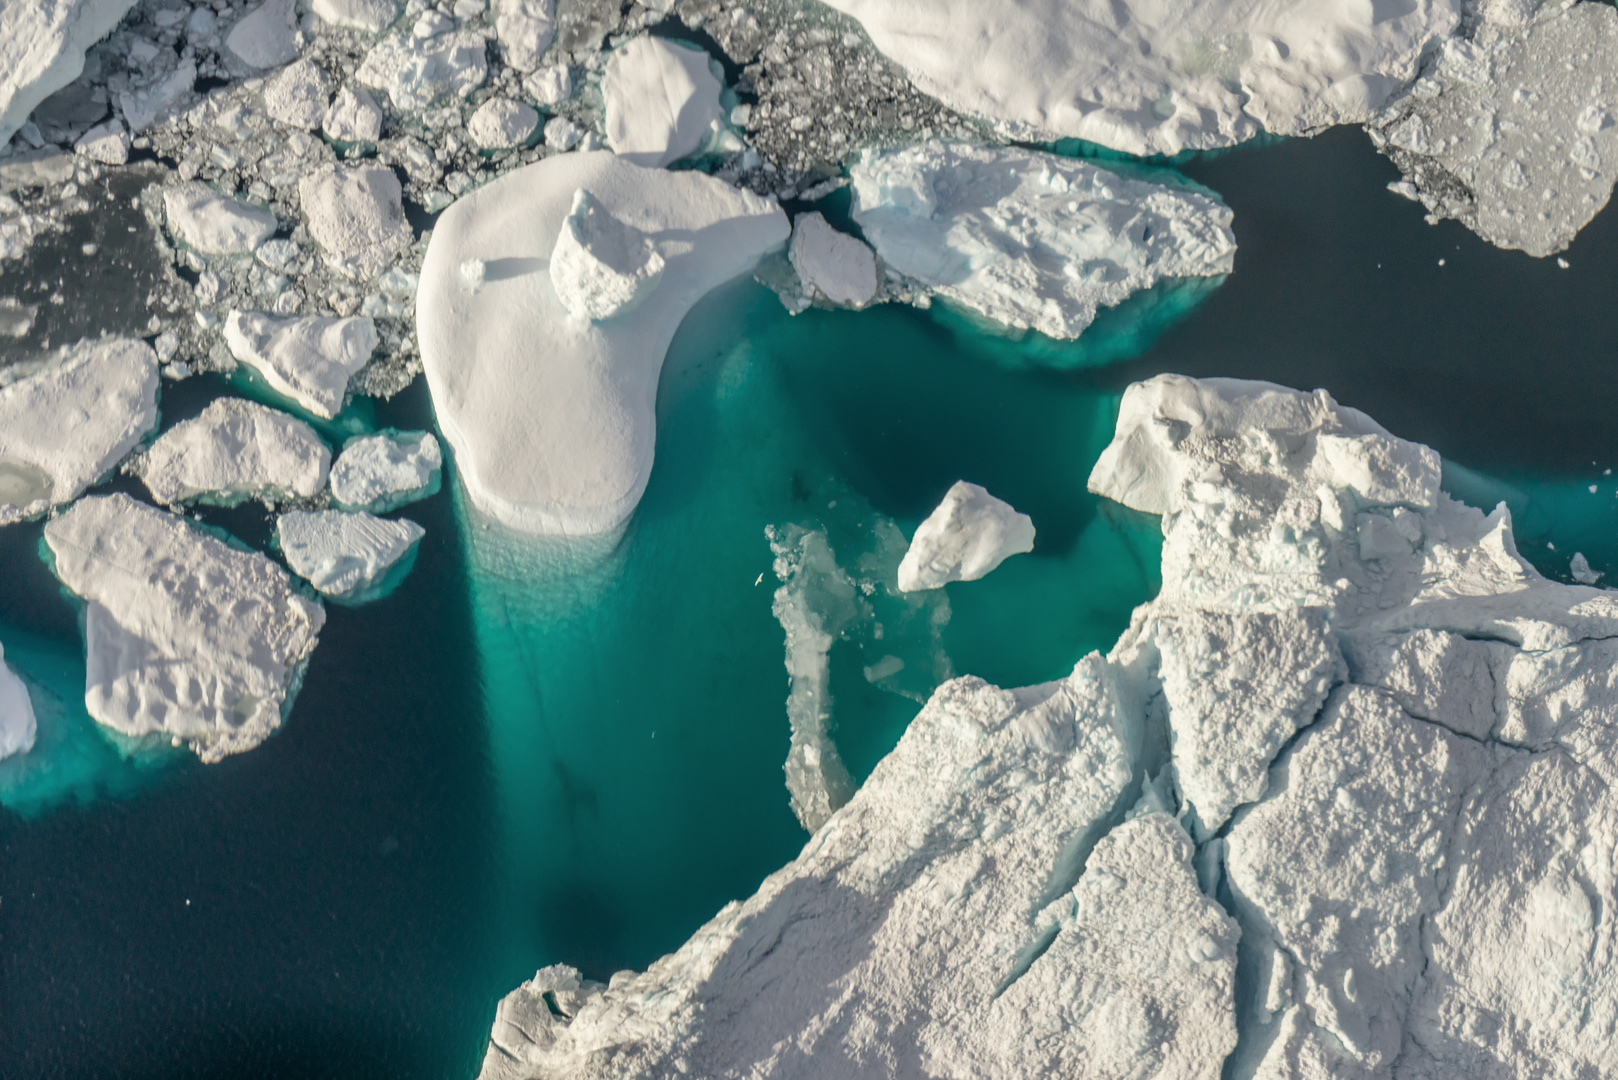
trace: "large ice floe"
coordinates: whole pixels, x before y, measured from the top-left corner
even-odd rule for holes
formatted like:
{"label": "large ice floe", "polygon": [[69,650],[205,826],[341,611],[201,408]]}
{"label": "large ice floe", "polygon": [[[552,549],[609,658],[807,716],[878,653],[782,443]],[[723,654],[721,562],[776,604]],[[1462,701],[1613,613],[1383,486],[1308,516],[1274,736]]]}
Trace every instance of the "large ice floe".
{"label": "large ice floe", "polygon": [[960,480],[950,488],[937,508],[919,525],[897,570],[897,586],[905,592],[939,588],[951,581],[980,580],[1011,555],[1032,551],[1035,533],[1031,519],[977,485]]}
{"label": "large ice floe", "polygon": [[280,319],[260,313],[232,311],[224,324],[225,340],[236,359],[255,368],[276,391],[297,402],[316,416],[331,419],[342,409],[350,379],[368,362],[379,341],[373,320],[365,317],[338,318],[306,317]]}
{"label": "large ice floe", "polygon": [[282,724],[325,618],[321,605],[295,592],[285,571],[261,554],[245,552],[200,531],[179,517],[118,494],[84,499],[46,525],[44,534],[60,581],[83,600],[87,662],[86,707],[94,720],[128,737],[158,736],[189,746],[208,763],[256,747]]}
{"label": "large ice floe", "polygon": [[[423,266],[416,310],[423,360],[438,419],[475,507],[513,528],[530,533],[594,534],[612,530],[629,516],[645,488],[653,459],[656,387],[664,355],[681,318],[710,289],[748,270],[762,254],[788,238],[787,218],[774,203],[695,172],[671,172],[637,166],[605,151],[556,156],[510,174],[457,201],[438,220]],[[600,288],[586,296],[559,296],[552,271],[555,258],[572,259]],[[608,318],[573,314],[569,301],[588,311],[615,312]]]}
{"label": "large ice floe", "polygon": [[350,510],[382,513],[430,495],[437,490],[442,457],[438,441],[431,433],[381,433],[357,438],[347,443],[331,466],[329,480],[333,498],[341,506]]}
{"label": "large ice floe", "polygon": [[233,505],[250,498],[269,500],[315,496],[325,483],[331,459],[330,451],[311,427],[286,413],[237,398],[221,398],[209,404],[198,417],[179,424],[162,435],[147,452],[137,471],[157,502],[169,504],[194,500]]}
{"label": "large ice floe", "polygon": [[1482,5],[1482,16],[1471,37],[1445,40],[1430,71],[1368,126],[1373,138],[1407,178],[1395,188],[1424,203],[1434,217],[1455,218],[1494,245],[1544,257],[1562,250],[1607,203],[1618,175],[1618,38],[1618,12],[1606,3],[1499,2]]}
{"label": "large ice floe", "polygon": [[324,595],[352,603],[368,598],[425,533],[414,521],[382,519],[369,514],[326,510],[313,512],[292,511],[282,515],[276,525],[276,539],[290,567]]}
{"label": "large ice floe", "polygon": [[916,85],[954,108],[1001,122],[1019,135],[1045,140],[1074,136],[1134,154],[1175,153],[1183,149],[1232,145],[1264,130],[1278,134],[1305,134],[1336,123],[1364,121],[1415,74],[1424,50],[1459,26],[1463,6],[1460,0],[1409,0],[1399,3],[1283,0],[1267,3],[1214,0],[827,0],[828,5],[859,20],[878,49],[902,64]]}
{"label": "large ice floe", "polygon": [[1035,329],[1054,338],[1075,338],[1092,322],[1099,307],[1112,306],[1163,279],[1223,275],[1231,270],[1236,246],[1229,209],[1212,194],[1127,178],[1085,162],[1028,150],[935,142],[894,151],[867,150],[851,168],[854,218],[887,266],[929,292],[1010,327]]}
{"label": "large ice floe", "polygon": [[25,2],[19,0],[0,5],[0,147],[4,147],[41,101],[78,78],[83,69],[86,50],[113,29],[134,4],[134,0],[54,0],[50,2]]}
{"label": "large ice floe", "polygon": [[1093,491],[1163,518],[1162,586],[1106,657],[1092,653],[1059,682],[1006,691],[969,677],[944,683],[864,785],[754,897],[727,906],[676,953],[601,986],[560,965],[546,968],[500,1003],[483,1078],[709,1076],[1424,1077],[1602,1076],[1618,1070],[1618,984],[1609,976],[1618,946],[1618,596],[1543,579],[1516,553],[1509,511],[1462,506],[1440,490],[1440,458],[1327,396],[1258,383],[1160,376],[1126,391],[1113,440],[1090,476]]}
{"label": "large ice floe", "polygon": [[710,68],[713,63],[704,51],[641,34],[613,52],[601,80],[608,145],[624,159],[648,166],[661,166],[692,154],[721,129],[725,114],[720,102],[721,82]]}
{"label": "large ice floe", "polygon": [[37,722],[27,687],[22,680],[5,662],[3,646],[0,646],[0,761],[15,754],[28,752],[34,745],[37,732]]}

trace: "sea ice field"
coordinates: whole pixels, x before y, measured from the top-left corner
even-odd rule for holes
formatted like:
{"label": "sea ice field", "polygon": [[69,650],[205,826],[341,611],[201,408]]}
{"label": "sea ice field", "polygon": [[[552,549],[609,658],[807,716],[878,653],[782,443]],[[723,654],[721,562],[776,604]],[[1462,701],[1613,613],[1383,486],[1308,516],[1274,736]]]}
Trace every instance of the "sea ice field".
{"label": "sea ice field", "polygon": [[1618,12],[1605,2],[1419,0],[1373,16],[1328,3],[1118,0],[443,0],[0,0],[0,1077],[511,1079],[614,1077],[1474,1077],[1618,1073],[1618,650],[1618,383],[1610,375],[1618,228],[1611,214]]}

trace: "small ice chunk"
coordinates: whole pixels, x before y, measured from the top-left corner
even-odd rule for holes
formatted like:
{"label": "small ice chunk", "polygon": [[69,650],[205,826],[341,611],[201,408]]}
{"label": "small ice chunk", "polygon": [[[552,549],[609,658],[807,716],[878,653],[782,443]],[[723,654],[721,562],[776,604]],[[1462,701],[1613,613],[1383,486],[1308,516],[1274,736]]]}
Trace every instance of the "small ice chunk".
{"label": "small ice chunk", "polygon": [[706,52],[648,35],[640,35],[613,52],[600,85],[605,103],[605,128],[608,145],[620,156],[641,165],[662,166],[690,155],[723,123],[725,114],[720,102],[721,84]]}
{"label": "small ice chunk", "polygon": [[1031,519],[977,485],[959,480],[949,490],[940,504],[918,528],[898,569],[898,589],[908,592],[940,588],[948,582],[979,580],[997,567],[1007,556],[1033,551],[1035,532]]}
{"label": "small ice chunk", "polygon": [[331,94],[330,80],[319,66],[307,59],[300,59],[273,76],[266,82],[263,93],[265,110],[271,118],[293,127],[310,130],[320,127],[327,110],[327,104]]}
{"label": "small ice chunk", "polygon": [[357,599],[379,582],[425,533],[421,527],[410,520],[387,520],[367,514],[331,510],[314,512],[294,511],[282,515],[277,522],[276,539],[291,568],[325,595],[340,599]]}
{"label": "small ice chunk", "polygon": [[581,187],[575,193],[570,212],[563,224],[550,262],[550,276],[558,297],[575,317],[600,321],[631,308],[656,284],[665,264],[653,240],[633,226],[617,219],[591,194]]}
{"label": "small ice chunk", "polygon": [[521,71],[532,71],[539,67],[544,54],[555,35],[554,0],[496,0],[496,35],[505,52],[506,63]]}
{"label": "small ice chunk", "polygon": [[331,453],[309,425],[285,413],[237,397],[214,400],[198,417],[176,425],[157,440],[139,466],[140,476],[158,503],[171,504],[197,499],[232,506],[248,498],[273,499],[314,496],[325,483]]}
{"label": "small ice chunk", "polygon": [[367,363],[380,340],[372,320],[366,317],[337,318],[317,317],[278,319],[259,313],[232,311],[225,321],[225,338],[234,357],[258,370],[276,391],[294,400],[314,414],[329,419],[342,409],[350,378]]}
{"label": "small ice chunk", "polygon": [[380,136],[383,119],[382,110],[367,91],[362,88],[344,86],[338,93],[326,112],[322,122],[322,130],[331,140],[342,143],[375,143]]}
{"label": "small ice chunk", "polygon": [[537,111],[529,105],[506,98],[495,97],[488,100],[473,112],[467,123],[467,132],[484,149],[505,149],[522,145],[537,129],[539,117]]}
{"label": "small ice chunk", "polygon": [[224,40],[226,47],[241,60],[255,68],[264,69],[281,66],[298,56],[298,41],[293,0],[266,0],[260,6],[236,23]]}
{"label": "small ice chunk", "polygon": [[335,460],[330,471],[332,497],[345,509],[383,513],[431,494],[442,465],[441,449],[436,438],[430,433],[405,433],[396,435],[382,434],[360,437],[349,442]]}
{"label": "small ice chunk", "polygon": [[270,211],[251,207],[220,194],[200,182],[188,182],[166,190],[163,197],[169,227],[176,237],[199,252],[212,255],[226,255],[250,252],[274,233],[277,227],[276,217]]}
{"label": "small ice chunk", "polygon": [[37,730],[36,719],[26,686],[5,662],[3,646],[0,646],[0,760],[33,749]]}
{"label": "small ice chunk", "polygon": [[24,304],[12,297],[0,297],[0,336],[15,338],[24,338],[33,327],[37,314],[37,306]]}
{"label": "small ice chunk", "polygon": [[862,242],[831,227],[819,212],[811,212],[796,217],[789,252],[790,262],[809,294],[837,305],[858,308],[866,306],[874,299],[877,289],[875,254]]}
{"label": "small ice chunk", "polygon": [[188,525],[182,518],[118,494],[85,499],[47,524],[43,533],[62,583],[85,601],[84,628],[87,655],[86,708],[96,721],[132,738],[152,735],[187,741],[202,760],[210,763],[257,746],[280,726],[325,619],[321,605],[294,592],[287,573],[262,554],[241,551]]}
{"label": "small ice chunk", "polygon": [[412,240],[412,232],[403,212],[401,187],[397,175],[389,168],[378,166],[337,166],[303,177],[298,186],[303,213],[310,233],[325,251],[328,264],[351,279],[368,280],[387,270]]}
{"label": "small ice chunk", "polygon": [[411,32],[414,37],[424,39],[438,36],[452,31],[455,27],[455,20],[441,11],[429,10],[420,15],[412,26]]}
{"label": "small ice chunk", "polygon": [[524,80],[523,86],[539,105],[546,106],[553,106],[571,97],[573,86],[570,70],[567,64],[559,63],[536,72]]}
{"label": "small ice chunk", "polygon": [[565,117],[557,116],[548,121],[544,128],[544,139],[548,148],[558,151],[569,151],[579,144],[585,133],[584,129]]}
{"label": "small ice chunk", "polygon": [[311,0],[310,9],[319,18],[332,25],[352,28],[374,33],[378,33],[388,28],[397,19],[398,7],[396,0]]}
{"label": "small ice chunk", "polygon": [[1593,586],[1603,577],[1603,573],[1593,571],[1582,552],[1575,552],[1570,561],[1570,573],[1574,580],[1580,584]]}
{"label": "small ice chunk", "polygon": [[75,143],[75,151],[93,160],[112,165],[121,165],[127,163],[131,142],[130,137],[118,120],[114,119],[92,128]]}
{"label": "small ice chunk", "polygon": [[485,40],[478,34],[462,31],[422,39],[409,34],[395,34],[378,42],[365,57],[355,77],[362,85],[388,93],[395,108],[403,112],[419,111],[443,99],[465,97],[482,84],[487,75]]}

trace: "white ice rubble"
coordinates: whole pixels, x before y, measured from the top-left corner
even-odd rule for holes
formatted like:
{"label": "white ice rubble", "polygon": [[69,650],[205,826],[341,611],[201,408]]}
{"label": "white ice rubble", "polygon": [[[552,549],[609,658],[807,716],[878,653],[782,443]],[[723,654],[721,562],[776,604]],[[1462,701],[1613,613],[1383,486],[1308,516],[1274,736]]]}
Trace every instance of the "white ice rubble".
{"label": "white ice rubble", "polygon": [[828,5],[859,20],[878,49],[901,64],[917,87],[957,109],[1003,123],[1012,133],[1040,142],[1072,136],[1138,155],[1231,145],[1263,131],[1285,135],[1305,134],[1333,124],[1365,121],[1416,74],[1423,52],[1460,25],[1462,0],[1403,0],[1399,3],[1292,0],[1234,3],[1227,0],[827,0]]}
{"label": "white ice rubble", "polygon": [[121,495],[86,498],[46,525],[45,535],[59,580],[85,601],[84,626],[87,654],[86,708],[96,721],[128,737],[158,736],[189,745],[207,763],[254,748],[278,728],[297,691],[305,661],[314,648],[325,617],[320,605],[292,591],[287,573],[263,555],[241,551],[190,526],[180,518]]}
{"label": "white ice rubble", "polygon": [[5,147],[16,131],[26,123],[34,108],[52,94],[73,82],[83,71],[86,50],[113,29],[134,4],[135,0],[53,0],[49,2],[12,1],[0,5],[0,148]]}
{"label": "white ice rubble", "polygon": [[940,505],[919,525],[898,568],[898,587],[903,592],[937,589],[952,581],[973,581],[984,577],[1012,555],[1033,550],[1035,531],[1031,519],[978,485],[960,480],[950,487]]}
{"label": "white ice rubble", "polygon": [[[667,346],[686,311],[711,289],[751,268],[761,255],[787,240],[788,222],[776,204],[699,173],[642,168],[605,151],[559,155],[515,171],[459,200],[438,219],[423,265],[417,301],[417,322],[423,361],[437,416],[474,506],[516,530],[533,533],[593,534],[611,531],[630,515],[644,490],[654,454],[656,385]],[[553,284],[550,260],[582,189],[615,222],[649,239],[665,269],[632,310],[597,322],[571,314]]]}
{"label": "white ice rubble", "polygon": [[27,753],[33,747],[37,732],[37,721],[26,685],[5,661],[3,646],[0,646],[0,761],[15,754]]}
{"label": "white ice rubble", "polygon": [[1007,692],[970,677],[944,683],[860,790],[750,899],[727,906],[676,953],[601,986],[560,965],[545,969],[499,1006],[483,1080],[673,1075],[862,1077],[1105,1076],[1471,1080],[1478,1077],[1611,1075],[1617,1068],[1618,796],[1618,595],[1544,579],[1516,553],[1508,509],[1470,509],[1442,493],[1439,457],[1317,391],[1166,375],[1128,388],[1113,440],[1091,475],[1092,491],[1163,518],[1162,593],[1140,609],[1108,657],[1092,654],[1059,682]]}
{"label": "white ice rubble", "polygon": [[1373,137],[1406,176],[1398,190],[1420,200],[1435,217],[1455,217],[1492,244],[1542,257],[1562,251],[1608,202],[1618,175],[1618,13],[1611,5],[1516,2],[1485,5],[1483,19],[1470,39],[1457,37],[1444,42],[1430,71],[1368,127]]}
{"label": "white ice rubble", "polygon": [[231,255],[251,252],[274,234],[278,225],[274,214],[220,194],[200,182],[193,181],[168,189],[163,195],[167,219],[171,231],[188,245],[201,253],[211,255]]}
{"label": "white ice rubble", "polygon": [[834,229],[819,212],[812,211],[795,217],[788,252],[789,260],[809,298],[837,306],[860,308],[870,304],[876,298],[878,287],[876,259],[871,249],[858,239]]}
{"label": "white ice rubble", "polygon": [[310,9],[317,17],[329,24],[378,34],[389,27],[398,18],[399,8],[395,0],[311,0]]}
{"label": "white ice rubble", "polygon": [[142,480],[158,503],[171,504],[196,500],[232,505],[249,498],[268,500],[314,497],[325,483],[331,458],[329,449],[310,426],[288,414],[238,398],[221,398],[210,403],[199,415],[168,430],[148,450],[138,469]]}
{"label": "white ice rubble", "polygon": [[983,147],[936,142],[897,150],[867,150],[851,168],[854,218],[887,266],[932,293],[1012,328],[1033,328],[1053,338],[1074,339],[1092,322],[1099,307],[1112,306],[1163,279],[1223,275],[1231,270],[1236,246],[1229,209],[1210,194],[1124,177],[1079,160],[1010,147]]}
{"label": "white ice rubble", "polygon": [[329,480],[333,498],[344,509],[382,513],[425,496],[434,484],[442,465],[441,449],[433,434],[419,432],[394,435],[384,433],[356,438],[346,445],[331,466]]}
{"label": "white ice rubble", "polygon": [[554,0],[493,0],[496,14],[495,23],[496,35],[504,51],[506,63],[521,71],[532,71],[539,67],[542,59],[555,34]]}
{"label": "white ice rubble", "polygon": [[462,99],[483,83],[487,76],[487,61],[484,38],[470,31],[451,31],[420,36],[408,28],[381,40],[370,51],[355,75],[359,82],[370,89],[388,93],[397,111],[406,112],[418,111],[446,99]]}
{"label": "white ice rubble", "polygon": [[0,526],[41,514],[53,506],[71,502],[119,464],[157,424],[158,361],[155,352],[141,341],[119,338],[80,342],[34,374],[0,388]]}
{"label": "white ice rubble", "polygon": [[224,338],[236,359],[255,368],[274,389],[321,418],[333,419],[343,406],[350,378],[365,366],[380,341],[372,319],[363,316],[347,318],[307,317],[280,319],[260,313],[232,311],[224,322]]}
{"label": "white ice rubble", "polygon": [[344,166],[339,164],[302,177],[297,189],[310,234],[323,249],[328,266],[355,280],[370,280],[390,268],[400,253],[412,243],[413,234],[404,214],[400,181],[391,169],[373,165]]}
{"label": "white ice rubble", "polygon": [[413,521],[383,519],[367,513],[352,513],[336,510],[292,511],[281,515],[276,524],[276,540],[290,567],[323,594],[336,599],[358,599],[381,582],[391,568],[418,542],[425,531]]}
{"label": "white ice rubble", "polygon": [[602,78],[607,144],[619,155],[637,164],[659,167],[690,155],[722,128],[725,115],[720,102],[721,82],[711,69],[712,59],[703,51],[644,34],[630,40],[612,53]]}

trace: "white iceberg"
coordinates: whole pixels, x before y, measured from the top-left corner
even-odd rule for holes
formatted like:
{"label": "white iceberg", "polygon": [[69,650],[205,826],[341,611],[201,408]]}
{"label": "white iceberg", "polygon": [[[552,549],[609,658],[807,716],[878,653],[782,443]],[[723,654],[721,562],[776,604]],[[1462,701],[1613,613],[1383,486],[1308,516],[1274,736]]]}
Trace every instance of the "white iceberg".
{"label": "white iceberg", "polygon": [[297,57],[299,45],[294,0],[266,0],[234,25],[225,37],[225,47],[252,68],[267,69],[285,64]]}
{"label": "white iceberg", "polygon": [[[559,156],[516,170],[458,201],[440,216],[425,258],[417,300],[417,324],[424,366],[438,419],[474,506],[513,528],[530,533],[590,534],[611,531],[632,513],[649,477],[655,438],[655,395],[661,364],[674,332],[692,305],[714,287],[746,271],[788,235],[786,218],[774,203],[701,174],[640,168],[605,151]],[[588,190],[610,216],[657,242],[667,268],[632,313],[597,323],[570,316],[552,283],[549,260],[580,189]],[[476,263],[481,283],[470,282],[461,267]]]}
{"label": "white iceberg", "polygon": [[1010,327],[1035,329],[1053,338],[1075,338],[1094,320],[1096,312],[1164,279],[1224,275],[1231,270],[1236,246],[1229,209],[1211,195],[1127,178],[1085,162],[1017,148],[991,148],[936,142],[894,151],[866,151],[851,169],[854,218],[885,263],[929,291]]}
{"label": "white iceberg", "polygon": [[0,388],[0,526],[40,514],[52,506],[71,502],[118,465],[157,424],[158,359],[151,347],[132,339],[117,338],[81,342],[41,371]]}
{"label": "white iceberg", "polygon": [[37,724],[31,700],[26,686],[21,679],[5,662],[3,646],[0,646],[0,760],[18,754],[27,753],[34,745],[37,732]]}
{"label": "white iceberg", "polygon": [[1260,132],[1301,136],[1334,124],[1364,121],[1415,75],[1425,51],[1460,26],[1462,0],[1409,0],[1397,4],[1343,3],[1338,0],[1279,0],[1265,4],[1205,0],[827,0],[829,6],[859,20],[879,50],[902,65],[918,88],[961,111],[1001,122],[1020,136],[1039,142],[1072,136],[1138,155],[1231,145]]}
{"label": "white iceberg", "polygon": [[24,125],[37,105],[81,76],[86,50],[110,32],[134,5],[134,0],[60,0],[54,3],[11,2],[0,5],[0,147],[5,147],[15,132]]}
{"label": "white iceberg", "polygon": [[131,146],[130,135],[117,120],[110,120],[91,129],[75,142],[75,152],[104,164],[119,165],[127,163]]}
{"label": "white iceberg", "polygon": [[875,255],[865,243],[833,228],[820,213],[811,211],[795,218],[788,254],[792,266],[809,296],[834,305],[858,308],[866,306],[875,299],[878,287]]}
{"label": "white iceberg", "polygon": [[84,629],[88,664],[85,704],[94,720],[129,737],[156,736],[187,742],[205,763],[256,747],[282,724],[326,616],[320,605],[292,591],[287,573],[263,555],[241,551],[188,525],[183,519],[119,494],[85,499],[46,525],[44,534],[60,581],[85,601]]}
{"label": "white iceberg", "polygon": [[320,19],[331,25],[356,29],[372,33],[378,33],[388,28],[397,18],[399,9],[396,0],[310,0],[310,10]]}
{"label": "white iceberg", "polygon": [[277,226],[275,215],[268,210],[252,207],[218,193],[200,182],[192,181],[166,190],[163,195],[168,226],[174,235],[199,252],[212,255],[229,255],[250,252],[274,234]]}
{"label": "white iceberg", "polygon": [[496,97],[486,100],[467,120],[467,132],[478,145],[486,149],[505,149],[521,146],[538,128],[539,114],[533,107],[513,99]]}
{"label": "white iceberg", "polygon": [[543,56],[555,34],[554,0],[494,0],[496,34],[503,49],[506,63],[520,71],[532,71],[539,67]]}
{"label": "white iceberg", "polygon": [[158,503],[171,504],[197,499],[231,506],[249,498],[272,500],[315,496],[325,484],[331,453],[311,427],[286,413],[237,398],[221,398],[210,403],[198,417],[175,425],[154,443],[139,466],[139,475]]}
{"label": "white iceberg", "polygon": [[368,514],[331,510],[314,512],[292,511],[279,516],[275,538],[291,569],[325,595],[342,600],[363,599],[414,546],[425,531],[411,520],[386,520]]}
{"label": "white iceberg", "polygon": [[484,82],[488,74],[484,38],[467,30],[425,37],[418,37],[410,33],[397,33],[378,42],[367,55],[354,77],[364,86],[388,93],[395,108],[402,112],[417,112],[444,98],[464,98]]}
{"label": "white iceberg", "polygon": [[1031,520],[978,485],[960,480],[950,487],[940,505],[919,525],[898,568],[898,588],[905,592],[942,588],[947,582],[980,580],[1011,555],[1032,551],[1036,532]]}
{"label": "white iceberg", "polygon": [[382,166],[333,166],[303,177],[297,185],[302,211],[310,233],[324,251],[327,264],[349,278],[369,280],[389,269],[412,241],[413,235],[403,210],[401,185],[395,172]]}
{"label": "white iceberg", "polygon": [[442,464],[442,455],[437,439],[430,433],[379,434],[357,438],[347,443],[330,468],[329,481],[333,497],[344,509],[382,513],[428,495],[435,489]]}
{"label": "white iceberg", "polygon": [[303,59],[289,65],[266,81],[263,91],[264,109],[271,118],[287,125],[307,130],[313,130],[321,126],[331,95],[331,84],[323,70],[311,60]]}
{"label": "white iceberg", "polygon": [[255,368],[273,388],[321,418],[334,418],[343,406],[350,378],[365,366],[380,341],[372,319],[363,316],[346,318],[308,317],[280,319],[260,313],[231,311],[224,324],[225,339],[235,359]]}
{"label": "white iceberg", "polygon": [[640,230],[618,219],[583,187],[576,192],[553,249],[550,262],[550,280],[558,298],[570,313],[581,319],[604,320],[629,309],[656,286],[665,264],[655,242]]}
{"label": "white iceberg", "polygon": [[321,122],[322,131],[333,141],[352,143],[375,143],[380,136],[383,119],[382,110],[365,89],[344,86],[338,93],[327,110]]}
{"label": "white iceberg", "polygon": [[612,52],[602,78],[607,144],[619,155],[639,165],[662,166],[694,153],[723,123],[725,114],[720,102],[721,83],[711,69],[707,53],[643,33]]}

